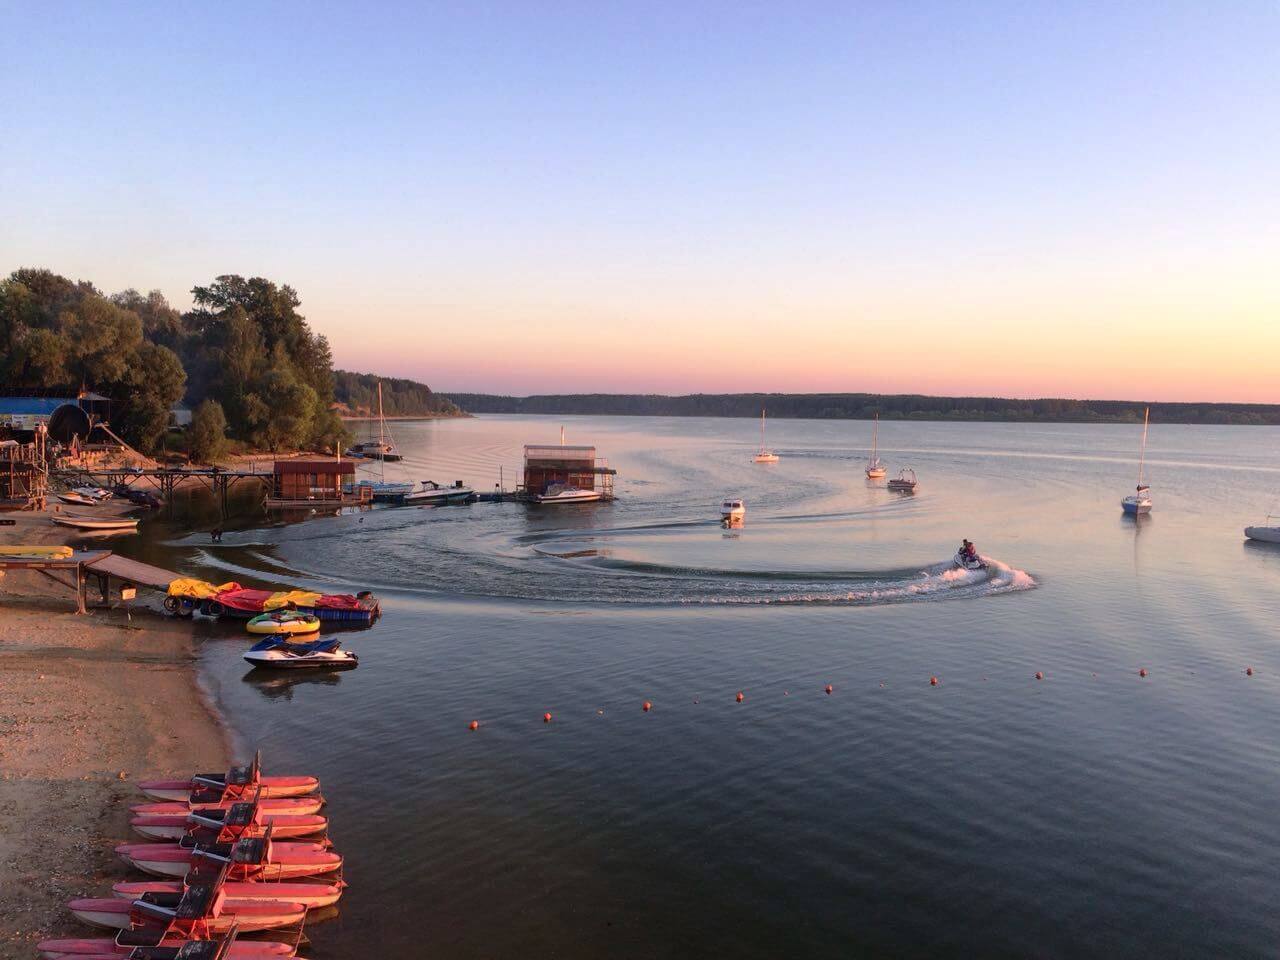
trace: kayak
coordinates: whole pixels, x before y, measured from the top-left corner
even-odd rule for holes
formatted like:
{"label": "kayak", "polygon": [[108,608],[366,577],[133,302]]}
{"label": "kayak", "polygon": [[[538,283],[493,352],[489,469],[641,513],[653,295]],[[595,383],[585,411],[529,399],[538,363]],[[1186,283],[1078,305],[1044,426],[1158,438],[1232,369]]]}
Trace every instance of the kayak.
{"label": "kayak", "polygon": [[[225,799],[206,803],[200,800],[148,802],[131,806],[130,811],[135,815],[186,815],[197,810],[225,810],[237,802],[243,802],[235,799]],[[271,798],[258,801],[263,813],[305,815],[317,813],[325,803],[324,798],[318,795],[293,798]]]}
{"label": "kayak", "polygon": [[198,848],[167,843],[133,843],[116,846],[115,851],[126,863],[148,874],[181,879],[187,875],[196,860],[217,857],[230,859],[229,879],[273,881],[331,874],[341,869],[344,859],[321,844],[309,842],[271,842],[269,849],[261,838],[251,838],[231,844],[210,844]]}
{"label": "kayak", "polygon": [[[269,904],[275,907],[301,904],[310,910],[334,905],[341,897],[343,886],[339,883],[227,881],[222,886],[229,903],[246,903]],[[183,881],[147,880],[119,882],[112,886],[113,896],[126,901],[134,901],[148,894],[182,894],[184,887]]]}
{"label": "kayak", "polygon": [[[260,931],[294,924],[304,919],[307,907],[295,902],[270,902],[227,899],[221,903],[217,914],[199,919],[211,932],[226,933],[235,927],[244,932]],[[102,928],[123,930],[132,928],[135,902],[114,897],[110,898],[81,898],[70,901],[68,907],[76,918],[89,925]]]}
{"label": "kayak", "polygon": [[221,832],[224,827],[234,828],[236,838],[261,836],[269,825],[275,837],[284,839],[306,836],[323,832],[327,827],[327,818],[317,814],[303,815],[260,813],[244,824],[227,824],[222,814],[230,811],[214,810],[206,813],[143,815],[132,817],[129,824],[140,836],[157,840],[180,840],[189,833],[204,830]]}

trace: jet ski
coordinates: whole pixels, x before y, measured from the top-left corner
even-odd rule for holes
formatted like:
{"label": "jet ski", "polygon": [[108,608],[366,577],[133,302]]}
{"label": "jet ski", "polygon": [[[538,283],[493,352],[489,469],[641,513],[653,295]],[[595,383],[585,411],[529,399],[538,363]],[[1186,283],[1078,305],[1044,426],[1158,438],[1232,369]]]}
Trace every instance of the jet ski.
{"label": "jet ski", "polygon": [[988,563],[979,555],[968,556],[961,550],[956,553],[952,561],[956,567],[969,570],[983,570],[988,569]]}
{"label": "jet ski", "polygon": [[340,649],[340,641],[335,638],[320,639],[305,643],[290,642],[283,636],[273,636],[256,644],[244,655],[244,659],[255,667],[274,669],[323,668],[332,670],[356,668],[359,659],[354,653]]}

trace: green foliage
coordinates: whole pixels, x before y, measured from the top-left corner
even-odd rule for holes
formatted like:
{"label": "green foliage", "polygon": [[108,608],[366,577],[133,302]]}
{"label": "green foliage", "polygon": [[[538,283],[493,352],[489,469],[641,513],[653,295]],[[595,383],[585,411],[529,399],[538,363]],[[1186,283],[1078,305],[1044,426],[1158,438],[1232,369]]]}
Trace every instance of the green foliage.
{"label": "green foliage", "polygon": [[374,416],[377,412],[377,384],[382,383],[383,413],[387,416],[455,416],[463,413],[450,399],[434,392],[425,384],[405,379],[379,377],[373,374],[362,374],[339,370],[334,372],[336,400],[348,408],[354,416]]}
{"label": "green foliage", "polygon": [[195,408],[188,432],[189,451],[192,459],[201,463],[211,463],[223,456],[227,447],[227,422],[223,408],[217,401],[205,399]]}
{"label": "green foliage", "polygon": [[819,419],[870,419],[878,413],[882,419],[1055,422],[1142,422],[1144,406],[1150,406],[1153,421],[1168,423],[1219,424],[1280,424],[1280,405],[1254,404],[1168,403],[1137,401],[1105,401],[1062,399],[1008,399],[989,397],[937,397],[917,395],[837,394],[744,394],[679,396],[603,394],[514,397],[455,393],[449,398],[472,413],[581,414],[661,416],[758,417],[763,406],[771,417]]}

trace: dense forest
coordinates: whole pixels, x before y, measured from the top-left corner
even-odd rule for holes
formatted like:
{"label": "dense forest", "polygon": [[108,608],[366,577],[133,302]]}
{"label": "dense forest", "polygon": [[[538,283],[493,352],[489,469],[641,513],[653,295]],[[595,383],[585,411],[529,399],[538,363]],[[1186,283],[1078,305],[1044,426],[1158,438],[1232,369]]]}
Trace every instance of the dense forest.
{"label": "dense forest", "polygon": [[389,417],[443,416],[459,416],[463,413],[450,399],[432,391],[426,384],[399,378],[382,378],[375,375],[338,370],[334,372],[335,398],[349,416],[374,416],[377,412],[377,386],[381,381],[383,413]]}
{"label": "dense forest", "polygon": [[[605,394],[551,395],[516,397],[482,394],[450,393],[450,400],[472,413],[587,414],[661,416],[753,417],[766,407],[770,416],[782,418],[867,419],[878,413],[883,419],[1062,422],[1141,422],[1146,401],[1043,399],[1025,400],[988,397],[935,397],[919,395],[833,394],[705,394],[678,396]],[[1269,404],[1150,402],[1152,420],[1165,423],[1218,424],[1280,424],[1280,405]]]}
{"label": "dense forest", "polygon": [[312,332],[298,309],[301,303],[294,289],[263,279],[226,275],[193,289],[193,309],[181,314],[157,291],[144,295],[132,289],[108,296],[86,281],[73,281],[44,269],[18,269],[0,283],[0,381],[5,387],[64,392],[71,397],[84,387],[111,397],[113,429],[142,451],[153,451],[166,429],[171,407],[183,399],[196,407],[194,434],[212,444],[198,453],[215,456],[226,434],[255,447],[273,450],[300,448],[326,449],[345,439],[346,431],[334,410],[334,373],[327,339]]}

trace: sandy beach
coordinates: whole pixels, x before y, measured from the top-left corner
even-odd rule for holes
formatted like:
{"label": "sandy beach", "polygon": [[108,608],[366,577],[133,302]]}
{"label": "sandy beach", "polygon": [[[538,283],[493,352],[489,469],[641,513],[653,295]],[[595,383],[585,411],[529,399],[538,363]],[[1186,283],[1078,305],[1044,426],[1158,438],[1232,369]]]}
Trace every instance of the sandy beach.
{"label": "sandy beach", "polygon": [[[73,593],[34,573],[12,572],[0,582],[0,814],[7,826],[0,834],[0,958],[30,958],[39,938],[84,932],[65,910],[66,901],[79,895],[103,896],[111,881],[127,873],[112,847],[129,836],[127,806],[139,798],[131,782],[153,774],[225,769],[228,762],[227,737],[198,688],[191,634],[186,621],[174,620],[135,604],[131,623],[123,610],[92,609],[88,615],[77,616]],[[0,528],[1,544],[51,544],[65,542],[66,532],[49,523],[47,514],[6,514],[18,524]]]}

